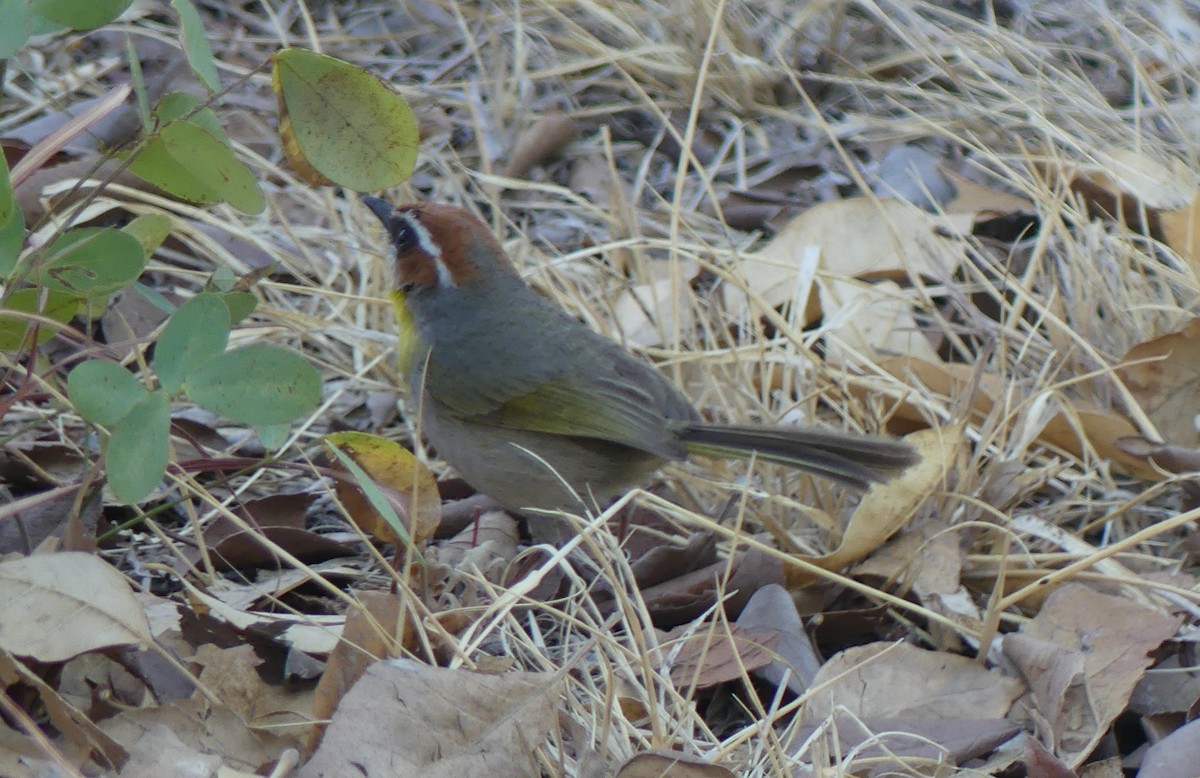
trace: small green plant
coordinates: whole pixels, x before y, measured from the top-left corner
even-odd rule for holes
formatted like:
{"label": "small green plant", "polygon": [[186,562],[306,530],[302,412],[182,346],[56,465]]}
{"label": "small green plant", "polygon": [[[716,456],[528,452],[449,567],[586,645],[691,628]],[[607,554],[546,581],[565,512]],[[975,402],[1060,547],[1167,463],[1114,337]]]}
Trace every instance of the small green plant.
{"label": "small green plant", "polygon": [[[165,213],[146,213],[121,226],[70,226],[82,209],[68,215],[65,226],[39,246],[26,246],[30,235],[13,189],[62,147],[62,136],[31,149],[11,173],[0,157],[0,351],[13,355],[10,364],[37,366],[41,380],[53,380],[58,370],[39,361],[37,347],[77,321],[99,319],[116,293],[143,295],[169,316],[153,342],[138,345],[133,358],[89,355],[70,370],[66,380],[67,398],[81,418],[100,428],[103,463],[111,491],[124,503],[139,503],[161,483],[171,459],[171,409],[175,402],[190,402],[254,429],[268,450],[277,450],[286,442],[291,423],[317,406],[321,388],[319,374],[297,351],[261,343],[229,348],[232,328],[253,312],[257,298],[226,268],[218,268],[207,286],[177,308],[140,281],[148,261],[169,236],[176,221]],[[288,158],[310,183],[373,191],[399,183],[411,174],[417,149],[417,125],[404,99],[377,78],[345,62],[303,50],[287,49],[271,58],[281,114],[281,131]],[[245,213],[260,213],[267,205],[254,172],[241,160],[211,106],[224,92],[199,13],[189,0],[171,0],[180,22],[180,46],[193,72],[209,92],[207,100],[180,93],[166,93],[152,107],[135,50],[129,46],[129,64],[142,132],[109,154],[128,172],[178,200],[198,205],[227,204]],[[128,8],[132,0],[0,0],[6,30],[0,31],[0,67],[35,34],[91,30],[111,22]],[[125,94],[115,94],[92,113],[76,115],[70,128],[77,135],[122,104]],[[0,418],[31,384],[10,371],[18,390],[0,403]],[[85,331],[72,333],[68,342],[88,344],[93,354],[105,347],[90,342]]]}

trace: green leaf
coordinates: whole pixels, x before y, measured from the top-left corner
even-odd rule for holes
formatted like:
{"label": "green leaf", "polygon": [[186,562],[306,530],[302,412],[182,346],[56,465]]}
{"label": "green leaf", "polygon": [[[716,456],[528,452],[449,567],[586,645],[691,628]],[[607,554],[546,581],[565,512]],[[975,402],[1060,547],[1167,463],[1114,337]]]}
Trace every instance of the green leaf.
{"label": "green leaf", "polygon": [[112,362],[96,359],[82,363],[72,370],[67,379],[68,396],[78,413],[84,418],[94,423],[108,426],[114,424],[128,413],[133,406],[145,398],[150,393],[136,377],[123,367]]}
{"label": "green leaf", "polygon": [[[16,266],[24,239],[24,226],[23,215],[17,206],[10,179],[8,167],[4,156],[0,153],[0,279],[7,277]],[[0,0],[0,14],[2,14],[4,0]]]}
{"label": "green leaf", "polygon": [[180,39],[188,61],[194,73],[210,92],[218,92],[221,88],[220,80],[215,64],[213,53],[200,17],[190,0],[171,0],[171,5],[179,15],[181,24]]}
{"label": "green leaf", "polygon": [[9,59],[21,49],[31,35],[31,13],[28,0],[0,0],[0,18],[5,22],[0,27],[0,60]]}
{"label": "green leaf", "polygon": [[376,191],[393,186],[411,177],[417,154],[419,135],[417,123],[407,102],[387,84],[360,67],[303,49],[285,49],[273,55],[273,82],[281,113],[281,132],[288,161],[312,184],[334,183],[358,191]]}
{"label": "green leaf", "polygon": [[53,24],[67,27],[73,30],[90,30],[106,24],[114,20],[132,4],[132,0],[31,0],[30,6],[34,14]]}
{"label": "green leaf", "polygon": [[150,256],[169,236],[172,229],[173,223],[170,217],[162,213],[153,213],[139,216],[121,228],[121,231],[133,236],[140,244],[146,257]]}
{"label": "green leaf", "polygon": [[173,394],[179,391],[189,373],[225,350],[231,326],[229,309],[219,295],[208,293],[201,293],[184,303],[170,318],[155,347],[154,367],[161,385],[169,393]]}
{"label": "green leaf", "polygon": [[156,308],[168,316],[172,315],[177,308],[173,303],[168,300],[159,292],[140,283],[134,283],[131,288],[152,304]]}
{"label": "green leaf", "polygon": [[203,128],[227,146],[233,146],[212,109],[206,107],[194,110],[202,104],[200,100],[191,94],[180,92],[171,92],[161,98],[153,113],[159,125],[164,126],[180,119],[184,116],[188,116],[187,122]]}
{"label": "green leaf", "polygon": [[256,425],[255,430],[265,449],[270,452],[280,451],[286,443],[291,433],[291,424],[284,423],[275,425]]}
{"label": "green leaf", "polygon": [[146,263],[146,255],[137,239],[119,230],[110,228],[82,228],[70,230],[62,235],[44,252],[37,275],[37,280],[47,287],[82,297],[95,298],[110,294],[128,285],[138,278]]}
{"label": "green leaf", "polygon": [[231,351],[211,359],[190,373],[184,385],[187,395],[198,404],[233,420],[261,427],[289,422],[312,410],[320,400],[321,382],[316,370],[298,354],[286,349],[269,345],[255,344]]}
{"label": "green leaf", "polygon": [[253,313],[257,306],[257,299],[253,293],[241,291],[225,292],[220,295],[229,310],[230,319],[232,324],[238,324]]}
{"label": "green leaf", "polygon": [[199,204],[209,204],[223,201],[246,213],[259,213],[265,208],[265,202],[253,174],[235,155],[231,148],[221,139],[191,121],[170,123],[159,131],[135,157],[129,168],[133,174],[169,193],[187,201]]}
{"label": "green leaf", "polygon": [[169,454],[170,400],[164,391],[155,391],[142,398],[114,425],[105,449],[104,456],[109,486],[118,499],[128,504],[135,504],[144,498],[161,482],[166,470]]}
{"label": "green leaf", "polygon": [[[8,297],[0,314],[0,351],[11,351],[24,346],[28,347],[36,344],[26,342],[27,333],[32,330],[34,323],[25,318],[2,315],[4,311],[27,313],[36,313],[64,324],[70,321],[78,310],[79,300],[75,296],[52,290],[45,290],[45,299],[42,303],[42,290],[35,288],[26,288],[14,292]],[[37,344],[45,342],[56,334],[60,328],[41,322],[38,333]]]}

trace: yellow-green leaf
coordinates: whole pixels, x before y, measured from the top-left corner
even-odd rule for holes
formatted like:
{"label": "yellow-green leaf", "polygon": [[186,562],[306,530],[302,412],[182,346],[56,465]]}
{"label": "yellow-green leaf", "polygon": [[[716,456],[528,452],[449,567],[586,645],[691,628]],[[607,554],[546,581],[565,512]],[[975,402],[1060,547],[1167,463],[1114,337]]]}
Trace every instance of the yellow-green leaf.
{"label": "yellow-green leaf", "polygon": [[386,83],[365,70],[342,61],[302,49],[284,49],[273,56],[273,82],[278,101],[285,152],[294,168],[316,186],[331,182],[356,191],[376,191],[396,185],[412,175],[419,141],[418,125],[406,101]]}

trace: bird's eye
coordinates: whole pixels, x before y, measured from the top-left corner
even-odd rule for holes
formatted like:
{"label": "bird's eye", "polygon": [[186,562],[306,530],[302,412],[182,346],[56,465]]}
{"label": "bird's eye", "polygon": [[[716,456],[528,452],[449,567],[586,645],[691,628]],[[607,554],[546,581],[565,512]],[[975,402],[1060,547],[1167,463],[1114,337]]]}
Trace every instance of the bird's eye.
{"label": "bird's eye", "polygon": [[417,234],[415,229],[408,218],[402,216],[395,220],[392,231],[392,238],[395,248],[398,252],[402,252],[412,249],[417,243]]}

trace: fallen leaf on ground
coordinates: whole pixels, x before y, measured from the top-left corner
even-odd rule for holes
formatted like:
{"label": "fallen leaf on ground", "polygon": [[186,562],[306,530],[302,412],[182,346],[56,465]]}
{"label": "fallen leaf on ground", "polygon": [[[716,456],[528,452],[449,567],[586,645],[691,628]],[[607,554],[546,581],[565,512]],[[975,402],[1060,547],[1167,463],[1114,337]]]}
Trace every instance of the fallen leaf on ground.
{"label": "fallen leaf on ground", "polygon": [[[350,431],[329,434],[325,438],[327,443],[339,449],[351,459],[369,476],[393,509],[403,528],[417,545],[432,537],[440,520],[440,498],[433,473],[408,450],[394,441],[374,435]],[[374,506],[352,475],[347,473],[337,480],[337,492],[350,520],[366,533],[384,542],[400,545],[402,536]]]}
{"label": "fallen leaf on ground", "polygon": [[324,778],[353,774],[399,778],[490,778],[497,775],[537,778],[541,773],[533,754],[555,724],[557,674],[519,673],[488,675],[461,669],[436,668],[409,660],[385,660],[372,665],[341,701],[315,754],[299,771],[298,778]]}
{"label": "fallen leaf on ground", "polygon": [[695,628],[691,625],[684,625],[673,630],[662,640],[662,649],[671,658],[670,675],[673,683],[680,689],[701,689],[745,677],[749,672],[765,667],[771,662],[778,633],[774,630],[750,630],[735,624],[711,623]]}
{"label": "fallen leaf on ground", "polygon": [[814,691],[804,711],[804,722],[815,725],[825,720],[839,707],[860,718],[884,718],[959,721],[1003,718],[1025,687],[1020,681],[1000,675],[965,657],[922,649],[904,643],[875,643],[844,650],[831,658],[822,668],[813,682]]}
{"label": "fallen leaf on ground", "polygon": [[1197,766],[1200,762],[1200,720],[1194,720],[1152,745],[1143,756],[1141,768],[1137,774],[1137,778],[1191,778],[1196,774]]}
{"label": "fallen leaf on ground", "polygon": [[508,162],[504,169],[504,176],[512,178],[522,178],[534,167],[547,161],[559,153],[575,138],[579,131],[578,123],[569,117],[561,114],[551,114],[539,118],[523,133],[510,154]]}
{"label": "fallen leaf on ground", "polygon": [[[1081,584],[1068,584],[1052,594],[1034,619],[1027,624],[1014,645],[1051,644],[1058,652],[1021,650],[1016,653],[1022,673],[1026,676],[1037,700],[1037,712],[1052,723],[1059,737],[1058,755],[1075,770],[1104,735],[1115,718],[1127,707],[1132,691],[1152,661],[1148,654],[1174,634],[1181,620],[1123,598],[1099,593]],[[1079,689],[1073,701],[1061,697],[1071,691],[1073,682]],[[1077,660],[1062,660],[1077,651]]]}
{"label": "fallen leaf on ground", "polygon": [[106,562],[83,552],[39,555],[0,563],[0,601],[6,604],[0,611],[0,649],[45,662],[63,661],[83,653],[111,647],[148,644],[151,639],[149,624],[125,577]]}
{"label": "fallen leaf on ground", "polygon": [[[954,466],[958,449],[963,439],[961,432],[950,428],[919,431],[906,437],[906,441],[915,446],[920,457],[918,462],[890,481],[873,485],[864,496],[851,518],[840,543],[834,551],[820,556],[796,554],[802,559],[827,570],[839,570],[865,557],[877,549],[910,520],[921,503],[942,486]],[[791,565],[787,570],[787,587],[792,590],[814,579],[814,574]]]}
{"label": "fallen leaf on ground", "polygon": [[[349,609],[341,638],[330,655],[326,668],[317,685],[313,711],[314,718],[323,721],[330,719],[339,702],[370,666],[378,660],[395,655],[401,643],[400,628],[401,598],[398,594],[379,591],[368,591],[357,594],[358,607]],[[310,749],[314,749],[324,731],[324,723],[315,727],[310,739]]]}
{"label": "fallen leaf on ground", "polygon": [[798,695],[808,688],[820,667],[821,659],[807,632],[789,592],[778,584],[768,584],[754,593],[737,619],[737,625],[752,634],[773,634],[775,638],[772,643],[774,650],[770,663],[755,670],[755,674],[778,686],[786,679],[788,687]]}
{"label": "fallen leaf on ground", "polygon": [[1193,449],[1200,447],[1200,433],[1195,422],[1200,410],[1200,316],[1180,329],[1133,346],[1122,358],[1117,373],[1167,442]]}
{"label": "fallen leaf on ground", "polygon": [[821,312],[811,290],[811,275],[804,284],[803,259],[815,247],[819,269],[837,276],[856,278],[887,278],[903,282],[920,275],[939,280],[949,279],[966,255],[961,237],[969,232],[974,217],[966,213],[936,217],[902,200],[861,197],[829,201],[814,206],[796,217],[763,250],[743,256],[737,269],[750,294],[727,286],[725,304],[735,318],[747,317],[756,307],[754,297],[773,308],[792,303],[798,312],[797,320],[805,325],[815,320]]}
{"label": "fallen leaf on ground", "polygon": [[643,753],[634,756],[623,764],[615,774],[615,778],[735,778],[735,774],[726,768],[711,763],[698,757],[672,753]]}

